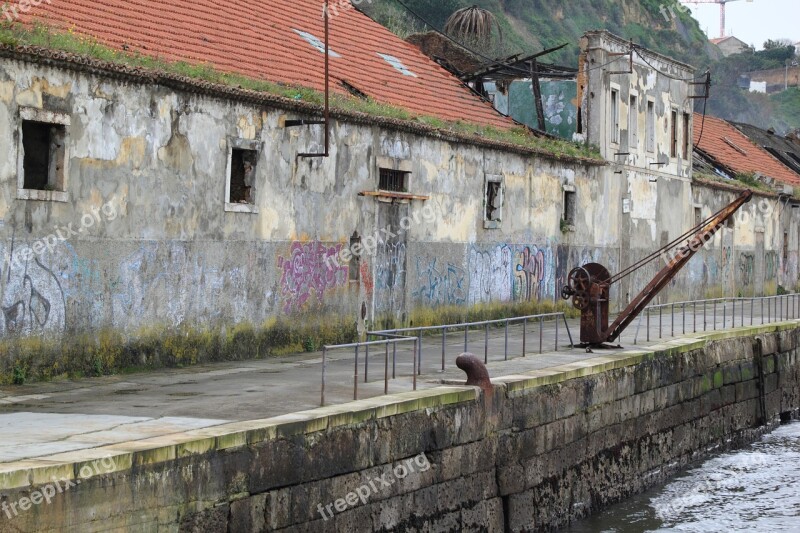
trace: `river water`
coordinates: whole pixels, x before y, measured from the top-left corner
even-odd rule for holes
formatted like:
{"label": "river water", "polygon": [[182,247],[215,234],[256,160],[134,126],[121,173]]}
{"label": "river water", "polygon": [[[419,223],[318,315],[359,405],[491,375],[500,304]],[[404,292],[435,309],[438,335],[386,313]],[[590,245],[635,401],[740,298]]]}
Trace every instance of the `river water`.
{"label": "river water", "polygon": [[666,483],[605,510],[597,515],[571,525],[562,533],[629,533],[673,531],[706,533],[736,531],[759,532],[800,532],[800,421],[781,426],[752,445],[711,458],[683,472]]}

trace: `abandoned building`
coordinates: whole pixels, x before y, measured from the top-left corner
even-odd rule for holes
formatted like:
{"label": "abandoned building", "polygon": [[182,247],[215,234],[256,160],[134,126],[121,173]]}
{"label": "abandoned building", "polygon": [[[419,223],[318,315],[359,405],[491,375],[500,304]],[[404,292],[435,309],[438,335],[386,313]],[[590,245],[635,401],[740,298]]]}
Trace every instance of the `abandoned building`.
{"label": "abandoned building", "polygon": [[[5,261],[1,279],[4,332],[65,333],[105,327],[131,334],[147,326],[187,324],[210,327],[296,316],[322,321],[329,314],[350,317],[364,328],[373,323],[410,323],[423,310],[447,306],[468,307],[497,302],[557,301],[567,273],[575,266],[597,260],[615,272],[665,244],[732,200],[736,186],[693,176],[692,141],[702,120],[692,113],[698,75],[693,68],[601,31],[586,34],[567,104],[574,109],[574,139],[599,149],[599,155],[574,155],[451,130],[447,121],[469,123],[502,132],[518,126],[435,62],[355,9],[339,9],[330,19],[330,82],[338,98],[368,99],[404,109],[408,115],[389,116],[337,109],[331,113],[329,157],[317,157],[327,148],[320,107],[291,87],[325,88],[322,2],[275,1],[252,4],[175,1],[154,14],[98,0],[89,11],[77,0],[42,3],[25,18],[65,26],[117,50],[211,66],[225,72],[286,84],[282,96],[35,47],[0,46],[0,245]],[[768,293],[797,286],[800,227],[794,197],[782,189],[765,190],[686,267],[662,298]],[[659,263],[632,275],[613,296],[617,306],[637,292]],[[713,121],[706,117],[702,144],[711,140]],[[348,253],[357,244],[364,253]]]}

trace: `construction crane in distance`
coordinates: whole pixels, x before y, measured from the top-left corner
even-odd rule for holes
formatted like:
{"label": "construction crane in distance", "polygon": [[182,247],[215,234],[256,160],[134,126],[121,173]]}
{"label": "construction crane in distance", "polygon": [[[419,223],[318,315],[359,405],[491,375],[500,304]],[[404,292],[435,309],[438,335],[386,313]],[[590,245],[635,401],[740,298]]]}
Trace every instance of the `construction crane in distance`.
{"label": "construction crane in distance", "polygon": [[[724,38],[726,35],[726,4],[735,1],[740,1],[738,0],[679,0],[683,3],[688,4],[720,4],[720,38]],[[745,0],[748,2],[753,2],[753,0]]]}

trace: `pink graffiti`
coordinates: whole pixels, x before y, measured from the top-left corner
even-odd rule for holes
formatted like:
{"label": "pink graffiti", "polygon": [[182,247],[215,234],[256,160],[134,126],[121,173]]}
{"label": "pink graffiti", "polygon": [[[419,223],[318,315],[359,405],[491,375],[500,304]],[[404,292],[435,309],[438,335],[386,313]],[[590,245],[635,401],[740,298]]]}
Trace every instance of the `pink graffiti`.
{"label": "pink graffiti", "polygon": [[349,267],[338,256],[344,245],[339,244],[328,246],[319,242],[304,243],[295,241],[290,248],[290,258],[278,257],[278,266],[282,273],[280,284],[283,301],[283,309],[287,314],[300,309],[314,296],[319,303],[323,303],[326,291],[346,285],[348,277]]}

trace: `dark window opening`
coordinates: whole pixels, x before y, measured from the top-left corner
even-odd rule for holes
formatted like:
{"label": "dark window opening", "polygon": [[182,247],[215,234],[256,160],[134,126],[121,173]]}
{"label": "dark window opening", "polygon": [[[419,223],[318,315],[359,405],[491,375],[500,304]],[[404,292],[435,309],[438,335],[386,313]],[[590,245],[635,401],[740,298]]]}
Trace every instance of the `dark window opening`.
{"label": "dark window opening", "polygon": [[62,125],[31,121],[23,121],[22,130],[24,157],[23,163],[24,189],[63,191],[64,177],[66,127]]}
{"label": "dark window opening", "polygon": [[582,107],[578,107],[577,114],[577,130],[576,130],[578,134],[583,134],[583,130]]}
{"label": "dark window opening", "polygon": [[407,192],[407,177],[409,173],[404,171],[381,168],[379,178],[379,189],[381,190],[393,192]]}
{"label": "dark window opening", "polygon": [[258,152],[254,150],[250,150],[233,148],[231,158],[231,165],[230,186],[229,203],[239,203],[250,204],[254,203],[254,197],[253,190],[256,166],[258,157]]}
{"label": "dark window opening", "polygon": [[678,115],[676,110],[671,112],[671,132],[670,155],[672,157],[677,157],[678,137],[678,132],[677,119]]}
{"label": "dark window opening", "polygon": [[702,221],[703,221],[702,214],[702,208],[698,207],[695,207],[694,210],[695,226],[699,226]]}
{"label": "dark window opening", "polygon": [[574,225],[576,217],[576,193],[571,191],[564,191],[563,219],[564,222],[571,225]]}
{"label": "dark window opening", "polygon": [[690,134],[691,115],[687,113],[683,113],[683,159],[687,160],[690,159],[692,148],[692,140]]}
{"label": "dark window opening", "polygon": [[361,239],[357,232],[355,232],[350,239],[350,245],[351,258],[349,262],[349,281],[356,282],[360,281],[360,256],[362,251],[361,248]]}
{"label": "dark window opening", "polygon": [[502,195],[502,183],[498,181],[488,181],[486,187],[485,206],[486,208],[485,217],[487,221],[501,221]]}

